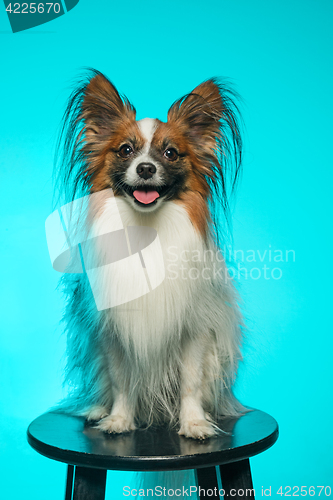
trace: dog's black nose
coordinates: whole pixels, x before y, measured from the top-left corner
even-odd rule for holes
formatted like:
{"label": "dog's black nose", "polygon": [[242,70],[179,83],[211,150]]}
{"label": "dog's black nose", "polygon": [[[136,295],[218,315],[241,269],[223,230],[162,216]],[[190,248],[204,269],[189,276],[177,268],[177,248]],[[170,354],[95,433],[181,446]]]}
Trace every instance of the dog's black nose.
{"label": "dog's black nose", "polygon": [[156,172],[156,168],[154,164],[150,163],[141,163],[137,166],[136,170],[138,175],[142,178],[146,180],[152,177]]}

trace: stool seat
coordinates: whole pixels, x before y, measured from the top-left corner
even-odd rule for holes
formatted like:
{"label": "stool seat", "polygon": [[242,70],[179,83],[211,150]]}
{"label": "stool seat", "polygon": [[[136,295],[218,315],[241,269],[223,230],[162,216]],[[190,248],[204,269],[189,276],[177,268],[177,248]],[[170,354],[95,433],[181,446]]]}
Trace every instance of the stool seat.
{"label": "stool seat", "polygon": [[274,444],[278,436],[278,426],[276,421],[269,415],[261,411],[254,410],[236,418],[225,418],[219,422],[222,428],[226,433],[219,436],[202,441],[186,438],[177,434],[176,430],[171,430],[166,427],[150,428],[143,430],[138,430],[122,435],[106,434],[86,424],[84,417],[76,417],[61,413],[51,412],[43,414],[31,423],[28,429],[28,442],[38,452],[52,459],[74,465],[116,470],[146,471],[161,470],[190,469],[227,463],[247,458],[262,452]]}
{"label": "stool seat", "polygon": [[[238,417],[223,418],[218,424],[224,433],[212,438],[202,441],[187,438],[178,435],[176,430],[166,427],[151,427],[147,429],[138,429],[127,434],[105,434],[87,423],[84,418],[57,412],[48,412],[35,419],[30,425],[27,432],[28,442],[39,453],[49,458],[69,464],[68,468],[66,498],[104,498],[106,470],[150,471],[196,469],[197,478],[199,485],[217,484],[215,466],[220,466],[223,488],[228,490],[237,483],[252,486],[249,458],[264,451],[273,445],[278,437],[278,425],[274,418],[264,412],[254,409]],[[89,496],[94,488],[100,492],[94,496]],[[74,472],[75,472],[74,493],[72,493]]]}

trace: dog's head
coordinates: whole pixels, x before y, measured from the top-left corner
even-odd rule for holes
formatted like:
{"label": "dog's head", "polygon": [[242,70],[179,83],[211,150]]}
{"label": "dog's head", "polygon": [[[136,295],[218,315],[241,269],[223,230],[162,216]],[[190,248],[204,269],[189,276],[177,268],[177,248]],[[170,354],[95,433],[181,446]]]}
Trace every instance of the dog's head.
{"label": "dog's head", "polygon": [[238,110],[233,98],[236,94],[213,79],[208,80],[174,103],[169,110],[167,122],[148,118],[136,122],[136,111],[127,98],[121,96],[111,82],[99,72],[93,71],[71,96],[65,115],[60,145],[63,153],[62,174],[60,178],[63,184],[72,187],[72,195],[80,188],[87,194],[111,188],[116,196],[123,196],[135,210],[144,212],[155,211],[166,201],[183,202],[192,213],[200,211],[207,218],[207,203],[214,189],[219,194],[224,206],[227,206],[226,176],[231,173],[233,187],[237,180],[241,157],[241,141],[238,122]]}

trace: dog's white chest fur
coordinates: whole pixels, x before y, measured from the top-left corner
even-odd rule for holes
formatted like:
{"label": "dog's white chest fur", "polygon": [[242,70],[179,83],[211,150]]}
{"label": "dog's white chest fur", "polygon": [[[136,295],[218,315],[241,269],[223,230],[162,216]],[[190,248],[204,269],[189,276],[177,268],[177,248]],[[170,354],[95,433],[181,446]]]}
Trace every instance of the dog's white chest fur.
{"label": "dog's white chest fur", "polygon": [[[90,400],[93,404],[84,414],[90,419],[99,419],[112,409],[111,414],[99,423],[99,428],[109,432],[123,432],[134,428],[134,414],[136,410],[143,422],[157,421],[168,414],[171,421],[179,417],[181,424],[180,434],[200,437],[214,434],[214,429],[206,420],[202,407],[219,414],[236,414],[237,406],[229,389],[239,358],[240,318],[235,295],[221,254],[211,240],[205,240],[194,227],[184,207],[174,202],[164,202],[158,210],[147,213],[137,212],[122,198],[111,198],[105,202],[102,210],[93,219],[92,236],[110,234],[110,223],[118,215],[118,229],[139,226],[154,228],[157,233],[161,255],[156,259],[158,275],[161,262],[164,267],[164,278],[156,287],[132,300],[124,301],[113,307],[96,308],[87,289],[88,281],[83,277],[76,296],[75,309],[76,327],[69,339],[73,350],[80,346],[79,355],[85,369],[80,387],[85,391],[88,382]],[[138,268],[130,264],[131,260],[125,257],[120,265],[98,265],[95,284],[101,296],[108,298],[115,293],[126,298],[128,286],[135,287],[142,274],[136,275]],[[95,255],[104,262],[105,245],[100,248],[97,237]],[[196,428],[195,432],[186,428],[187,423],[193,421]],[[82,336],[82,325],[86,329],[86,337]],[[150,282],[154,281],[154,275],[150,272]]]}
{"label": "dog's white chest fur", "polygon": [[[157,274],[161,274],[160,266],[164,266],[164,278],[158,286],[139,297],[121,305],[110,308],[106,311],[122,343],[128,348],[133,347],[141,358],[163,349],[171,341],[180,340],[185,328],[191,328],[192,332],[199,327],[190,319],[197,316],[190,313],[193,307],[212,284],[207,273],[207,264],[211,266],[205,259],[205,244],[191,222],[185,209],[179,205],[172,202],[164,203],[159,210],[148,213],[137,212],[122,198],[117,198],[116,202],[123,226],[148,226],[156,229],[162,257],[156,255]],[[107,297],[111,291],[125,297],[129,286],[135,286],[135,268],[124,260],[124,265],[104,268],[101,283],[103,287],[102,294]],[[114,215],[114,204],[111,199],[105,203],[105,208],[97,223],[99,232],[103,232],[103,226],[107,226]],[[153,270],[150,265],[150,278],[154,281]],[[206,268],[206,274],[202,271]]]}

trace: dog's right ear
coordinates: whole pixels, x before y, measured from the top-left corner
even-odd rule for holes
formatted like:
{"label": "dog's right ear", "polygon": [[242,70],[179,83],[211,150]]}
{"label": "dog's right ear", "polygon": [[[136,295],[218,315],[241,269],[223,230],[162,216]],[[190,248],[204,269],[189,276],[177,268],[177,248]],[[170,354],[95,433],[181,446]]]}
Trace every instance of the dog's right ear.
{"label": "dog's right ear", "polygon": [[62,127],[59,136],[56,150],[55,167],[56,190],[59,194],[58,199],[71,200],[79,193],[84,194],[89,188],[93,176],[103,164],[107,153],[109,149],[110,139],[117,130],[121,121],[134,120],[136,113],[135,109],[130,103],[127,98],[120,95],[114,85],[101,73],[95,70],[89,70],[88,74],[78,85],[71,95],[62,122]]}
{"label": "dog's right ear", "polygon": [[100,72],[94,71],[94,76],[86,86],[82,93],[81,114],[81,119],[84,123],[84,130],[86,137],[93,141],[93,136],[99,135],[104,137],[110,135],[115,130],[120,119],[127,117],[131,119],[135,119],[135,110],[126,97],[121,97],[113,84]]}

